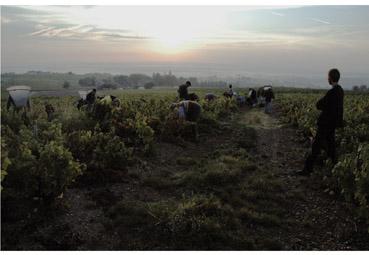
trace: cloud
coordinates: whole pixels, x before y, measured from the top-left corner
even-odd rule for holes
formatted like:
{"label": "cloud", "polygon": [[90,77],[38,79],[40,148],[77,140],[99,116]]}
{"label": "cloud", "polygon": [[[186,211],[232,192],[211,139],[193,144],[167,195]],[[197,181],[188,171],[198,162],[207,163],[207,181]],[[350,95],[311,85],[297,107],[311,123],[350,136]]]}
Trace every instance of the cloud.
{"label": "cloud", "polygon": [[316,21],[316,22],[324,24],[329,24],[327,25],[332,24],[330,22],[323,20],[315,18],[311,18],[311,20]]}
{"label": "cloud", "polygon": [[2,24],[6,24],[12,22],[14,21],[10,19],[5,17],[1,17],[1,22]]}
{"label": "cloud", "polygon": [[286,15],[278,12],[273,12],[275,11],[272,12],[270,13],[276,16],[279,16],[283,17]]}
{"label": "cloud", "polygon": [[[74,24],[65,19],[60,13],[51,11],[30,9],[16,6],[5,6],[2,11],[1,23],[6,24],[14,21],[15,20],[19,21],[19,25],[25,26],[29,27],[29,31],[22,35],[33,37],[56,38],[88,40],[120,41],[125,40],[144,40],[150,37],[136,35],[133,31],[126,29],[118,29],[102,28],[96,25],[90,25]],[[94,6],[83,6],[80,8],[89,9],[95,8]],[[64,9],[69,6],[56,6],[56,9]]]}
{"label": "cloud", "polygon": [[40,24],[36,25],[36,27],[38,30],[27,35],[31,36],[35,36],[53,38],[58,38],[58,37],[74,39],[95,40],[103,40],[107,39],[118,40],[138,40],[149,39],[148,37],[144,37],[135,35],[129,30],[107,29],[101,29],[95,26],[89,25],[72,25],[60,27],[54,26],[47,26]]}

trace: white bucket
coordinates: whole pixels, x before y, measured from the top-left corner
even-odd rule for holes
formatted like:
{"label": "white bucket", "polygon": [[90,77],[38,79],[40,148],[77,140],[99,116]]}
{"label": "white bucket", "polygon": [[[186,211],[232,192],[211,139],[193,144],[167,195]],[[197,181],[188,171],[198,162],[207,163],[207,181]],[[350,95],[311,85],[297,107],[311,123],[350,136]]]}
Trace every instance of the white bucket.
{"label": "white bucket", "polygon": [[88,93],[87,91],[78,91],[79,96],[84,100],[86,100],[86,97]]}
{"label": "white bucket", "polygon": [[24,107],[27,105],[28,99],[31,93],[31,88],[27,86],[14,86],[7,88],[7,90],[9,93],[14,102],[17,107]]}

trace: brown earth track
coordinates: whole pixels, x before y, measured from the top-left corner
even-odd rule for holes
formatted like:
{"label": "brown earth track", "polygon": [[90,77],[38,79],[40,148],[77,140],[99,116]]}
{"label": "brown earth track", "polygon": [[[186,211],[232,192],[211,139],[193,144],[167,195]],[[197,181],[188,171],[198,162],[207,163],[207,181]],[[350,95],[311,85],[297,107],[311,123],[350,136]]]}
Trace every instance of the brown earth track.
{"label": "brown earth track", "polygon": [[256,128],[258,137],[257,150],[262,159],[261,166],[266,168],[275,173],[282,182],[285,188],[285,192],[292,194],[293,201],[285,217],[288,221],[287,228],[280,232],[279,238],[285,245],[285,249],[290,250],[369,250],[369,235],[365,227],[358,228],[354,214],[354,210],[353,205],[346,203],[334,194],[325,191],[325,188],[322,183],[321,177],[314,175],[310,177],[303,177],[296,175],[297,171],[303,168],[305,154],[311,149],[301,142],[301,138],[295,129],[288,126],[278,123],[278,110],[271,116],[263,117],[267,122],[263,128]]}

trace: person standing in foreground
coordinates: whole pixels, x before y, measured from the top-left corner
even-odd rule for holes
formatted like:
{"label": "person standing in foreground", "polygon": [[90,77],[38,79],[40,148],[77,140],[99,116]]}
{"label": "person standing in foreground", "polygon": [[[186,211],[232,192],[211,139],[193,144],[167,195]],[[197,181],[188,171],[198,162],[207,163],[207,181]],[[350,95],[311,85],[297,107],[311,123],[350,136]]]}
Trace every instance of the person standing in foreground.
{"label": "person standing in foreground", "polygon": [[325,96],[318,101],[316,105],[317,109],[321,111],[321,113],[317,121],[317,125],[318,127],[316,136],[312,145],[312,151],[306,160],[304,169],[298,173],[304,175],[308,175],[312,172],[315,161],[324,145],[326,144],[327,148],[326,149],[327,154],[334,164],[337,162],[336,154],[335,137],[335,129],[343,126],[343,104],[344,92],[342,88],[338,83],[340,77],[340,73],[338,69],[331,69],[328,74],[328,81],[332,88],[327,92]]}

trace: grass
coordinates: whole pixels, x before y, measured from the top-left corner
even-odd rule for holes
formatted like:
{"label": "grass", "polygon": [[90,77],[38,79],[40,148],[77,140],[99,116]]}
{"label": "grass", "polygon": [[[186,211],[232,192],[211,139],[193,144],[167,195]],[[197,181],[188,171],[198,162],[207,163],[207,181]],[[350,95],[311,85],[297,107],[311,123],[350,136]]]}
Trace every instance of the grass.
{"label": "grass", "polygon": [[179,185],[183,185],[196,190],[204,188],[206,189],[210,189],[219,185],[225,185],[235,183],[237,182],[240,175],[241,175],[241,169],[231,168],[223,163],[219,163],[211,163],[203,167],[194,169],[186,172],[181,173],[177,176]]}
{"label": "grass", "polygon": [[178,250],[191,250],[195,249],[199,250],[250,249],[254,249],[253,242],[243,234],[239,220],[235,217],[233,209],[228,205],[224,204],[217,198],[213,196],[199,195],[195,195],[190,197],[184,198],[178,202],[174,201],[163,201],[143,204],[135,202],[122,202],[115,206],[110,210],[108,215],[111,221],[109,226],[123,236],[126,232],[138,234],[140,248],[149,242],[151,247],[160,244],[161,247]]}
{"label": "grass", "polygon": [[161,176],[150,176],[143,178],[142,183],[143,186],[154,188],[161,191],[162,190],[167,190],[175,187],[175,183],[167,177]]}
{"label": "grass", "polygon": [[263,226],[277,226],[281,225],[281,220],[278,216],[261,212],[253,211],[252,209],[246,208],[241,208],[239,212],[239,216],[241,220],[246,222],[249,223],[255,224],[259,224]]}
{"label": "grass", "polygon": [[188,166],[196,165],[198,163],[196,159],[189,157],[179,157],[176,159],[176,163],[179,165]]}
{"label": "grass", "polygon": [[[172,175],[162,176],[160,172],[142,178],[142,187],[149,187],[160,191],[171,192],[172,196],[165,200],[161,199],[155,202],[123,201],[110,208],[108,216],[110,231],[116,231],[122,235],[122,242],[131,247],[120,247],[127,249],[150,249],[154,247],[161,250],[251,250],[255,249],[272,250],[279,250],[283,248],[280,242],[274,238],[271,234],[265,235],[263,231],[270,233],[276,233],[285,222],[284,216],[286,207],[285,197],[282,182],[264,170],[257,167],[248,150],[252,150],[252,146],[248,145],[249,149],[239,147],[237,143],[231,142],[231,146],[226,145],[218,147],[199,163],[195,159],[187,157],[180,157],[174,162],[178,165],[187,167]],[[246,143],[255,144],[256,136],[254,130],[247,128],[238,130],[239,138]],[[255,228],[265,230],[255,232]]]}

